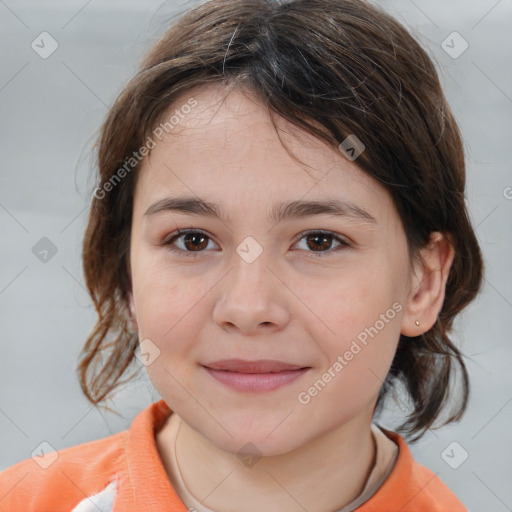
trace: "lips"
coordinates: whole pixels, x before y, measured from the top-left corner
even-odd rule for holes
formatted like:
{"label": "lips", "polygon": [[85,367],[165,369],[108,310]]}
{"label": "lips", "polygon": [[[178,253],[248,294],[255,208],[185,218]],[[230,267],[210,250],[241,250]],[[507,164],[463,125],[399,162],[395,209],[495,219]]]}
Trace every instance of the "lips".
{"label": "lips", "polygon": [[217,361],[203,365],[207,373],[217,381],[229,388],[238,392],[267,392],[275,390],[293,382],[308,372],[311,368],[279,361],[270,360],[247,361],[236,359],[227,360]]}
{"label": "lips", "polygon": [[298,370],[306,367],[273,360],[266,360],[248,361],[237,359],[232,359],[228,360],[222,360],[206,364],[205,366],[214,370],[220,370],[232,372],[257,374],[276,373],[286,371]]}

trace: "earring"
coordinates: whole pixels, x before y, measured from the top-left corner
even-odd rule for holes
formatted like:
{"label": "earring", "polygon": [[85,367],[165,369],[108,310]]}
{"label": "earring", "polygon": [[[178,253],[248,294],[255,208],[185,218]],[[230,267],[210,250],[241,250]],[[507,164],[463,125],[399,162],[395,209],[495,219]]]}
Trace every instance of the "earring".
{"label": "earring", "polygon": [[416,326],[419,326],[420,324],[420,323],[417,319],[415,322]]}

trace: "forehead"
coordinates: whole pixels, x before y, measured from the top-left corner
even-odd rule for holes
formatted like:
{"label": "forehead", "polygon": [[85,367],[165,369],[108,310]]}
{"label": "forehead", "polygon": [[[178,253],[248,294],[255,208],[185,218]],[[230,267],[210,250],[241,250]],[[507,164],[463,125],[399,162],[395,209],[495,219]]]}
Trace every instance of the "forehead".
{"label": "forehead", "polygon": [[249,204],[257,200],[261,203],[266,196],[271,204],[280,199],[296,200],[303,199],[311,200],[330,199],[349,200],[374,211],[377,216],[390,208],[392,202],[389,193],[383,186],[340,153],[311,134],[276,115],[271,115],[269,108],[247,90],[228,90],[221,84],[201,87],[175,101],[159,120],[160,125],[173,118],[172,128],[158,139],[154,137],[155,146],[141,164],[136,194],[144,203],[163,198],[167,195],[185,194],[211,198],[214,202]]}
{"label": "forehead", "polygon": [[[163,134],[163,144],[175,142],[175,149],[182,152],[193,147],[202,154],[217,151],[232,157],[243,157],[244,151],[255,150],[263,156],[287,158],[282,142],[294,149],[293,153],[306,165],[314,166],[315,162],[320,171],[325,171],[326,163],[334,164],[345,160],[339,152],[329,147],[318,138],[273,112],[263,101],[247,88],[239,89],[230,89],[226,84],[211,84],[194,89],[191,93],[182,95],[159,119],[160,123],[173,119],[172,127]],[[319,122],[308,120],[321,130],[327,130]],[[193,98],[195,106],[191,109],[187,106]]]}

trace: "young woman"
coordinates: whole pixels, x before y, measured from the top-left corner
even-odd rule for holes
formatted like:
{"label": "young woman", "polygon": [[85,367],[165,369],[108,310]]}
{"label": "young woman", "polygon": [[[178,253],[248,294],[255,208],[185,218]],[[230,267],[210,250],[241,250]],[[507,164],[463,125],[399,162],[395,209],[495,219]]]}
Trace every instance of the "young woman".
{"label": "young woman", "polygon": [[455,317],[477,295],[482,279],[482,257],[465,206],[465,167],[461,138],[431,60],[406,30],[386,13],[360,0],[211,0],[196,6],[175,22],[147,55],[139,71],[119,96],[103,125],[98,148],[98,176],[83,246],[85,280],[98,314],[98,322],[83,349],[79,370],[82,387],[90,402],[98,405],[114,392],[126,370],[139,358],[162,399],[141,412],[127,431],[60,451],[48,464],[25,460],[0,473],[0,511],[144,511],[289,512],[466,511],[462,503],[432,471],[413,460],[404,436],[374,423],[388,393],[399,383],[410,394],[412,410],[398,430],[413,442],[435,423],[450,396],[451,374],[457,366],[462,376],[462,395],[444,424],[461,419],[470,389],[462,355],[448,337]]}

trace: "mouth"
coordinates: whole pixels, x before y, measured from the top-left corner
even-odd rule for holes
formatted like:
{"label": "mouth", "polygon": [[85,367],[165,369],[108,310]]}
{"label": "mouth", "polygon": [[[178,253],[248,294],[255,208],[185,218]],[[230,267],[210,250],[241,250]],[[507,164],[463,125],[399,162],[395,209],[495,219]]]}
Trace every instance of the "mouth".
{"label": "mouth", "polygon": [[218,361],[202,365],[205,369],[214,379],[228,387],[237,391],[250,392],[256,392],[271,391],[279,388],[294,381],[309,371],[312,367],[297,365],[279,361],[269,360],[247,361],[236,359]]}

